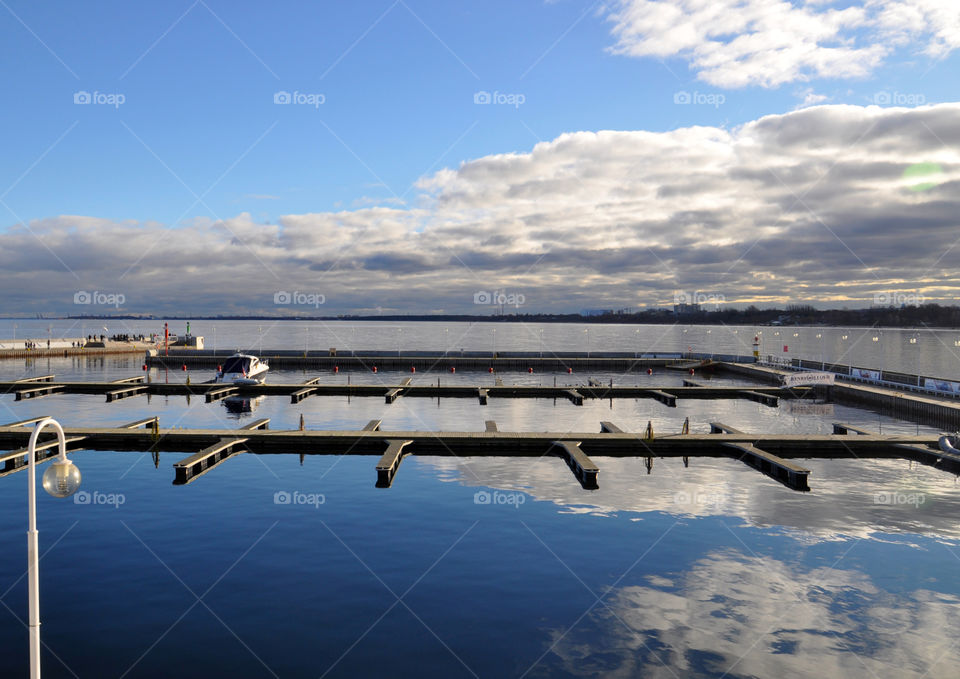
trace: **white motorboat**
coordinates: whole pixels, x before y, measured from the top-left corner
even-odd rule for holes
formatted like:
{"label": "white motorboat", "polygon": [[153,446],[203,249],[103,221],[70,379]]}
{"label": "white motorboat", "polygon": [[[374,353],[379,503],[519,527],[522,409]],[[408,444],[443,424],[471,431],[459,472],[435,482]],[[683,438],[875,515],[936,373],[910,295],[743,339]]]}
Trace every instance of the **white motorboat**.
{"label": "white motorboat", "polygon": [[261,361],[258,357],[237,352],[226,360],[217,374],[215,382],[220,382],[238,384],[259,384],[264,382],[269,367],[266,361]]}

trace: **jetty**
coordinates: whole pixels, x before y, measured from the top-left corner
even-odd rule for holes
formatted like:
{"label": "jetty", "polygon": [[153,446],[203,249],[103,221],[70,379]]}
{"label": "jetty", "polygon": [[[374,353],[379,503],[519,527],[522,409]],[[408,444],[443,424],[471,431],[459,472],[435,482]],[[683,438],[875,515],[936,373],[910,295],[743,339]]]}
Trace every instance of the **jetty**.
{"label": "jetty", "polygon": [[196,396],[212,402],[231,397],[285,396],[295,405],[307,398],[325,396],[381,397],[389,404],[400,398],[475,398],[484,406],[491,399],[561,399],[582,407],[585,399],[654,399],[670,407],[676,407],[678,399],[744,399],[758,402],[770,407],[777,407],[780,398],[805,398],[812,389],[808,387],[789,388],[776,386],[652,386],[566,385],[554,386],[508,385],[499,381],[491,385],[465,384],[412,383],[412,377],[395,384],[322,384],[319,377],[302,382],[232,385],[223,383],[203,382],[196,383],[147,381],[142,375],[109,382],[89,381],[58,381],[53,374],[27,380],[0,381],[0,395],[12,394],[16,400],[33,399],[56,394],[80,394],[105,396],[106,402],[139,396]]}
{"label": "jetty", "polygon": [[[644,458],[651,468],[653,458],[682,457],[687,465],[695,457],[722,457],[744,462],[793,490],[808,491],[808,470],[789,460],[797,458],[893,458],[910,459],[960,475],[960,460],[937,450],[938,438],[932,435],[878,434],[840,427],[831,435],[748,433],[714,422],[709,433],[670,433],[654,436],[651,428],[635,434],[607,421],[591,432],[503,432],[492,422],[486,422],[485,431],[383,431],[379,420],[353,430],[270,430],[266,418],[236,429],[162,429],[156,417],[110,427],[63,426],[69,454],[85,450],[152,452],[190,452],[189,456],[175,463],[175,484],[186,484],[232,458],[236,453],[375,456],[376,486],[389,487],[397,476],[402,460],[408,455],[445,456],[495,456],[511,458],[561,457],[584,488],[596,488],[602,468],[593,458],[614,457]],[[0,424],[0,448],[10,450],[0,456],[0,476],[25,468],[26,446],[33,429],[27,426],[43,418]],[[55,445],[55,436],[40,441],[41,449],[49,452]]]}
{"label": "jetty", "polygon": [[[111,426],[64,426],[69,453],[102,450],[150,453],[158,465],[160,452],[181,452],[186,455],[174,464],[174,484],[188,485],[241,454],[357,455],[374,457],[375,484],[388,489],[400,475],[403,460],[410,456],[497,456],[509,458],[557,457],[570,469],[576,481],[587,491],[600,487],[603,457],[642,458],[649,474],[655,458],[681,457],[686,466],[699,457],[723,458],[746,465],[792,490],[810,491],[810,470],[801,463],[804,458],[908,459],[960,476],[960,457],[939,451],[937,435],[886,433],[835,422],[833,434],[790,434],[744,431],[720,422],[701,423],[709,432],[692,432],[688,419],[677,432],[654,432],[653,420],[628,426],[601,420],[593,431],[504,432],[494,420],[485,420],[483,431],[431,431],[383,430],[379,419],[350,430],[307,429],[302,420],[299,430],[270,430],[268,418],[235,429],[161,428],[158,416]],[[316,360],[335,373],[347,358],[357,370],[412,368],[411,361],[422,361],[428,371],[473,364],[480,372],[497,372],[504,364],[523,371],[560,366],[571,372],[570,361],[583,361],[579,365],[628,366],[621,379],[655,364],[698,374],[697,379],[684,377],[682,386],[659,383],[650,373],[633,385],[585,377],[579,383],[548,386],[508,384],[501,373],[442,383],[441,379],[390,378],[380,383],[325,382],[322,374],[288,382],[236,385],[210,382],[152,380],[150,372],[108,381],[59,380],[53,373],[0,382],[0,395],[19,401],[82,395],[102,398],[106,404],[128,399],[176,396],[201,398],[210,403],[231,398],[280,397],[295,406],[307,399],[340,396],[383,399],[388,405],[402,399],[467,398],[484,407],[493,399],[550,399],[576,408],[594,400],[649,399],[672,409],[687,399],[739,399],[778,409],[783,399],[793,403],[843,403],[950,430],[960,429],[960,399],[926,393],[919,387],[899,389],[838,378],[834,384],[786,387],[783,380],[800,367],[761,365],[752,360],[716,360],[699,357],[694,368],[689,357],[630,355],[521,356],[492,354],[485,356],[441,355],[341,356],[332,351],[322,356],[289,356],[290,361]],[[2,477],[26,468],[26,445],[38,417],[0,425],[0,470]],[[225,356],[193,350],[191,355],[147,356],[147,363],[184,369],[189,361],[210,368]],[[710,373],[750,378],[750,385],[710,384]],[[47,436],[39,441],[38,462],[54,456],[55,439]]]}

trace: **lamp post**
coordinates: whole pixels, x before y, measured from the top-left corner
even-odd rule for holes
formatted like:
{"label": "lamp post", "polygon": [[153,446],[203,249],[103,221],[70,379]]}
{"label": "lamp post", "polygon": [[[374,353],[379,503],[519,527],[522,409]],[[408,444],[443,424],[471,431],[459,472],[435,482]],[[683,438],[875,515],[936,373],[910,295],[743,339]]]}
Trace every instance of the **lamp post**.
{"label": "lamp post", "polygon": [[79,487],[81,480],[79,469],[67,458],[64,432],[60,424],[51,418],[46,418],[38,422],[29,440],[28,449],[28,572],[29,593],[28,616],[31,679],[40,679],[40,647],[38,533],[36,525],[36,485],[35,480],[36,458],[36,442],[39,434],[45,426],[52,425],[57,433],[59,448],[59,456],[43,474],[42,483],[45,491],[54,497],[65,498],[74,494]]}

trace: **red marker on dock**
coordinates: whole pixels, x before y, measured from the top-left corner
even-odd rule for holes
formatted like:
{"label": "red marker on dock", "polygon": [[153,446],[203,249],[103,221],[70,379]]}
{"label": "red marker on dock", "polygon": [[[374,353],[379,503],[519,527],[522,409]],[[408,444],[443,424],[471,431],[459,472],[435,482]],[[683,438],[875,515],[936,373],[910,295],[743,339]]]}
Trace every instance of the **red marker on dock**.
{"label": "red marker on dock", "polygon": [[333,373],[338,373],[339,371],[339,367],[337,366],[335,366],[333,371],[335,372]]}

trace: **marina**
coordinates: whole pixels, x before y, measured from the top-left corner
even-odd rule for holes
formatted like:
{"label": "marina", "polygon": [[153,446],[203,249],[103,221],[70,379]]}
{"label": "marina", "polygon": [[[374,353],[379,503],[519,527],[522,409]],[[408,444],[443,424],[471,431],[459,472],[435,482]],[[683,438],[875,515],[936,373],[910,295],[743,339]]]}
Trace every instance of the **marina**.
{"label": "marina", "polygon": [[[512,458],[554,456],[564,460],[584,489],[598,489],[601,467],[592,458],[629,457],[644,459],[649,473],[655,458],[682,457],[685,467],[693,457],[729,457],[741,461],[795,490],[809,491],[809,470],[789,460],[807,458],[901,458],[960,474],[960,457],[942,451],[936,436],[880,433],[836,423],[832,435],[788,435],[765,432],[748,432],[717,422],[709,422],[710,434],[692,434],[687,420],[679,432],[655,431],[651,420],[643,431],[632,432],[611,421],[598,422],[598,431],[512,432],[502,430],[495,420],[485,420],[485,432],[383,430],[379,419],[355,430],[305,429],[281,431],[269,428],[270,418],[259,419],[238,429],[163,429],[157,416],[114,427],[65,428],[69,449],[151,452],[197,451],[174,464],[176,485],[189,483],[239,453],[271,454],[380,456],[375,468],[377,487],[391,487],[405,456],[496,456]],[[421,376],[417,385],[410,376],[394,384],[324,384],[322,375],[288,383],[243,378],[223,384],[219,365],[216,379],[197,383],[154,380],[151,373],[99,382],[57,380],[54,373],[0,382],[0,393],[13,396],[16,401],[70,394],[105,397],[106,404],[137,397],[196,397],[208,404],[230,399],[259,400],[265,397],[282,397],[293,406],[313,397],[381,398],[387,406],[402,399],[472,399],[480,408],[500,399],[559,400],[581,408],[586,400],[652,399],[672,409],[685,400],[746,400],[777,410],[781,399],[829,401],[858,404],[895,411],[895,415],[911,421],[960,423],[960,403],[887,388],[837,383],[830,386],[782,387],[785,378],[791,371],[752,364],[687,358],[658,364],[658,369],[672,369],[683,374],[706,370],[707,376],[729,373],[782,386],[734,386],[705,384],[703,379],[683,378],[682,385],[618,385],[589,377],[586,384],[544,386],[508,384],[497,374],[492,385],[455,383],[443,385],[441,377]],[[2,475],[24,468],[27,426],[41,418],[0,425],[0,447],[12,449],[1,457]],[[652,367],[645,363],[640,378],[654,379]],[[566,360],[588,360],[583,355]]]}
{"label": "marina", "polygon": [[[306,549],[329,565],[321,568],[330,578],[346,578],[352,593],[363,591],[363,578],[337,556],[339,543],[324,524],[356,552],[355,538],[397,555],[405,549],[401,525],[419,517],[418,504],[452,516],[446,544],[435,543],[431,527],[417,545],[432,544],[439,554],[474,522],[495,532],[457,550],[474,561],[484,552],[499,554],[499,544],[516,526],[543,550],[525,524],[582,573],[592,570],[577,554],[587,546],[602,561],[611,541],[631,533],[623,519],[601,518],[607,506],[643,519],[634,532],[643,551],[677,520],[692,524],[672,531],[706,545],[723,545],[723,534],[761,550],[746,528],[723,528],[710,517],[751,515],[727,506],[729,493],[746,493],[799,518],[816,515],[839,497],[893,498],[936,497],[942,512],[960,472],[960,462],[938,448],[940,433],[922,422],[955,421],[959,401],[949,396],[840,378],[831,386],[783,386],[784,376],[802,374],[798,368],[700,357],[654,358],[655,363],[626,359],[630,369],[570,368],[570,359],[597,360],[572,351],[553,371],[517,358],[513,368],[445,366],[426,356],[423,367],[409,365],[407,351],[394,369],[383,363],[313,368],[275,366],[273,349],[264,382],[216,382],[218,364],[186,367],[179,354],[160,364],[146,354],[96,358],[51,358],[14,368],[13,361],[0,364],[0,407],[9,414],[0,424],[0,489],[17,487],[26,470],[26,446],[35,424],[47,414],[62,420],[67,456],[82,470],[89,506],[43,507],[43,516],[80,513],[96,525],[116,525],[131,542],[109,552],[135,569],[151,568],[139,556],[144,546],[122,525],[126,524],[164,559],[183,539],[171,526],[197,526],[197,516],[217,517],[197,534],[241,552],[249,547],[219,536],[215,524],[255,541],[246,524],[267,530],[273,521],[286,542],[291,528],[322,531],[333,544]],[[280,655],[259,644],[250,647],[272,667],[310,662],[269,634]],[[263,577],[266,562],[251,556],[248,574],[275,597],[295,602],[299,595]],[[54,630],[81,613],[68,606],[47,612],[46,643],[65,644]],[[36,460],[46,469],[58,455],[53,432],[40,434]],[[541,514],[549,505],[562,512],[590,511],[561,531]],[[199,619],[174,628],[171,644],[209,636]],[[867,521],[861,510],[845,511],[840,534]],[[460,584],[475,608],[496,593]],[[910,520],[901,507],[869,521]],[[354,640],[333,635],[324,656]],[[486,667],[481,657],[456,647],[472,667]],[[233,603],[219,603],[229,622],[240,619]],[[944,532],[940,518],[921,508],[920,515]],[[537,567],[523,581],[542,590]],[[369,527],[344,517],[343,502]],[[457,487],[470,494],[462,500],[450,499]],[[338,605],[351,609],[353,598],[345,593]],[[154,598],[174,595],[146,586]],[[235,518],[222,515],[224,506],[235,506]],[[116,669],[118,675],[137,658],[131,657]],[[270,535],[264,539],[276,548],[285,548]],[[157,507],[165,507],[166,518],[155,519]],[[662,544],[676,550],[669,534]],[[357,552],[367,564],[377,559]],[[352,663],[344,671],[363,673]],[[794,520],[777,516],[775,525]]]}

